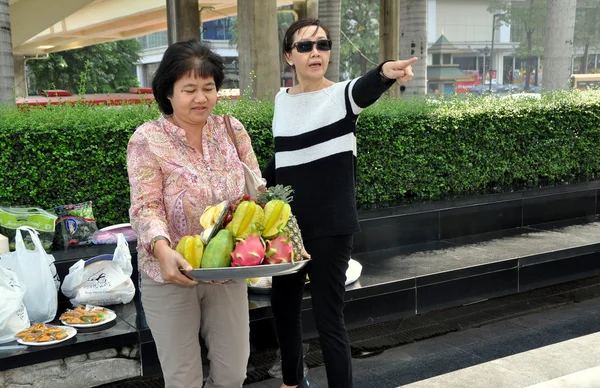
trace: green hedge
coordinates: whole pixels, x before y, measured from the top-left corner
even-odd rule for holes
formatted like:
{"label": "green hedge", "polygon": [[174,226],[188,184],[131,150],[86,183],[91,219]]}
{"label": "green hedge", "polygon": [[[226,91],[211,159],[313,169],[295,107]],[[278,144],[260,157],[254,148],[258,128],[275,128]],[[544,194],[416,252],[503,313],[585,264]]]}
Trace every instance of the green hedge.
{"label": "green hedge", "polygon": [[[540,100],[461,97],[435,101],[419,99],[408,101],[383,99],[362,113],[358,123],[358,208],[384,207],[414,201],[424,201],[553,185],[596,179],[600,166],[600,92],[573,92],[545,96]],[[127,140],[138,125],[159,115],[156,106],[91,107],[78,105],[18,110],[2,108],[0,114],[0,205],[30,205],[52,210],[54,206],[93,200],[94,213],[101,227],[115,223],[128,222],[129,190],[125,162]],[[260,163],[264,165],[272,155],[271,119],[273,111],[272,103],[241,100],[236,103],[224,101],[217,104],[216,113],[226,112],[240,119],[249,131]]]}

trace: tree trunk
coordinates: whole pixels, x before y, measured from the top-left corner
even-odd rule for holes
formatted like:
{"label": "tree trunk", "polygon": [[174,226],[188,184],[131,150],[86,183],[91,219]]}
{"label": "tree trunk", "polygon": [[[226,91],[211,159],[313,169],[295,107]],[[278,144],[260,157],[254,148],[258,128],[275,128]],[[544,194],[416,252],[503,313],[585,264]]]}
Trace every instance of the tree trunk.
{"label": "tree trunk", "polygon": [[528,51],[529,54],[527,60],[524,89],[528,91],[530,88],[530,81],[532,69],[532,58],[531,54],[532,50],[532,35],[534,35],[530,32],[527,32],[527,37]]}
{"label": "tree trunk", "polygon": [[339,81],[340,54],[341,22],[341,0],[319,0],[318,5],[318,12],[319,20],[329,29],[333,43],[330,58],[330,62],[325,77],[330,80],[335,82]]}
{"label": "tree trunk", "polygon": [[0,103],[8,103],[12,105],[15,103],[14,92],[14,66],[12,42],[10,19],[9,0],[0,0]]}
{"label": "tree trunk", "polygon": [[582,56],[581,59],[581,64],[580,69],[581,73],[586,74],[588,71],[588,65],[589,47],[589,43],[586,43],[584,47],[584,51]]}
{"label": "tree trunk", "polygon": [[546,35],[544,55],[545,64],[544,69],[544,91],[551,91],[568,88],[568,82],[571,71],[571,62],[573,47],[575,20],[577,0],[548,0],[548,11]]}
{"label": "tree trunk", "polygon": [[413,71],[414,75],[413,80],[400,88],[402,97],[416,96],[424,96],[427,91],[427,49],[428,45],[427,34],[427,0],[400,0],[400,45],[399,49],[400,59],[408,59],[414,57],[418,57],[419,61],[413,65]]}
{"label": "tree trunk", "polygon": [[366,74],[367,70],[368,72],[367,66],[367,62],[366,58],[365,58],[361,55],[359,58],[361,69],[361,76]]}

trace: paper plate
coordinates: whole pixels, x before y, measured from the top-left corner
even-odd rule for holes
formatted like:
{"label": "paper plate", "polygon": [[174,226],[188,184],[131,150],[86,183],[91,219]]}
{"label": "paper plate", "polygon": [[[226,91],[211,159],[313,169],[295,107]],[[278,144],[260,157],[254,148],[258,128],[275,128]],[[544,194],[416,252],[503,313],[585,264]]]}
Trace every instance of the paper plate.
{"label": "paper plate", "polygon": [[[57,344],[68,340],[73,337],[77,334],[77,330],[73,327],[66,327],[65,325],[64,330],[67,334],[67,335],[68,336],[63,339],[51,341],[43,342],[26,342],[21,339],[22,338],[17,338],[17,342],[24,345],[31,346],[44,346]],[[47,325],[50,326],[52,325]]]}
{"label": "paper plate", "polygon": [[105,315],[105,319],[101,321],[95,323],[91,323],[87,324],[83,323],[71,324],[61,320],[61,323],[66,326],[76,327],[81,328],[88,328],[100,326],[108,323],[116,319],[116,315],[114,311],[110,310],[107,309],[106,313],[102,313]]}
{"label": "paper plate", "polygon": [[194,279],[203,281],[218,280],[227,280],[253,278],[260,277],[285,275],[297,272],[299,270],[305,266],[311,259],[291,263],[279,264],[266,264],[254,266],[238,267],[212,268],[206,268],[196,269],[185,273]]}

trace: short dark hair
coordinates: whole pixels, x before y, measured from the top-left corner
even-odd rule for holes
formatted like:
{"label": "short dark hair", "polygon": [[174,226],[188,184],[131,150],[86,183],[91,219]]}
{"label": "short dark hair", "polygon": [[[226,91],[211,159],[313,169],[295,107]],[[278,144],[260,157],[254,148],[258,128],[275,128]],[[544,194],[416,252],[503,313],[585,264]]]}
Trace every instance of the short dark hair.
{"label": "short dark hair", "polygon": [[298,20],[291,24],[287,30],[284,36],[282,47],[284,54],[292,51],[292,46],[295,33],[299,30],[305,27],[314,26],[322,28],[325,31],[327,38],[331,40],[331,36],[328,28],[323,25],[320,20],[316,19],[307,18]]}
{"label": "short dark hair", "polygon": [[172,96],[173,92],[174,83],[186,74],[190,73],[204,78],[213,77],[217,92],[221,87],[224,80],[224,69],[223,58],[219,55],[212,51],[209,45],[198,40],[188,40],[170,45],[165,52],[152,80],[152,90],[160,110],[167,115],[172,115],[173,109],[170,100],[167,98]]}

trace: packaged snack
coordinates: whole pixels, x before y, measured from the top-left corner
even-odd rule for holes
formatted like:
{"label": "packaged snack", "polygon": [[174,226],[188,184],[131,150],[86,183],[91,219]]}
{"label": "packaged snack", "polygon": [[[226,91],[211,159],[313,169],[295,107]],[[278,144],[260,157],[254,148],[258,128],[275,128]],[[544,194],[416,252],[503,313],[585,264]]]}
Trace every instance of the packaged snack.
{"label": "packaged snack", "polygon": [[56,221],[56,227],[55,246],[61,248],[65,248],[73,246],[87,245],[92,243],[94,234],[99,231],[92,210],[92,201],[82,203],[59,206],[55,207],[55,211],[58,218]]}
{"label": "packaged snack", "polygon": [[[6,236],[8,239],[10,251],[15,251],[15,235],[17,227],[28,226],[39,232],[39,238],[45,250],[50,253],[55,235],[55,222],[57,218],[54,214],[39,208],[31,207],[0,207],[0,234]],[[33,249],[33,243],[28,234],[24,239],[25,245],[28,249]]]}

